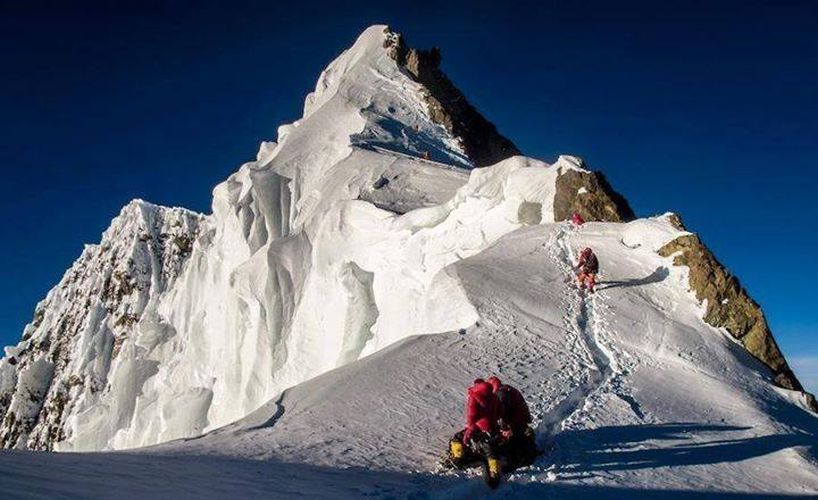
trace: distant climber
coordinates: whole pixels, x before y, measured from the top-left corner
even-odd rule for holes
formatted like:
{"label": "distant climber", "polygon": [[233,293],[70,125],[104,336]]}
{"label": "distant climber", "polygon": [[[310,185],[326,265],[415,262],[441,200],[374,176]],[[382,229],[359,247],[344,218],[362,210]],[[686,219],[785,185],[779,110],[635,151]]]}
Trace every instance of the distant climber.
{"label": "distant climber", "polygon": [[466,426],[451,439],[449,445],[449,462],[456,467],[464,467],[478,462],[483,464],[484,478],[489,486],[493,488],[498,486],[502,469],[499,458],[498,449],[500,438],[498,423],[500,416],[500,402],[491,385],[484,380],[477,378],[468,390],[465,410]]}
{"label": "distant climber", "polygon": [[532,463],[538,452],[533,431],[529,425],[532,419],[528,406],[522,394],[515,387],[502,383],[498,377],[492,376],[486,381],[492,385],[494,392],[497,396],[500,403],[500,416],[498,422],[498,427],[503,438],[500,452],[507,460],[507,467],[513,468]]}
{"label": "distant climber", "polygon": [[578,227],[582,226],[585,222],[584,218],[578,213],[577,212],[573,212],[572,216],[571,221],[574,226]]}
{"label": "distant climber", "polygon": [[599,263],[597,258],[592,249],[586,247],[580,252],[578,264],[575,269],[579,271],[577,279],[579,287],[584,290],[587,287],[590,293],[594,293],[594,289],[596,284],[596,276],[599,271]]}

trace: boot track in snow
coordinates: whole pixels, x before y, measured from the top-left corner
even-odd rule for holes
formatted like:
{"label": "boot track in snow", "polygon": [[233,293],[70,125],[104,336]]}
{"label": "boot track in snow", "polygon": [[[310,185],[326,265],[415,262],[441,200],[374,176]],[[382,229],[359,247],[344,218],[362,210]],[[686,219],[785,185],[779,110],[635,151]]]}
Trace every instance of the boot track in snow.
{"label": "boot track in snow", "polygon": [[[597,296],[587,297],[585,293],[581,293],[578,298],[574,293],[566,293],[563,303],[567,313],[564,317],[566,331],[587,356],[589,362],[583,373],[577,373],[581,378],[578,385],[571,390],[560,402],[545,414],[537,429],[538,443],[543,450],[552,444],[557,433],[577,418],[578,414],[587,410],[592,403],[591,396],[608,385],[613,377],[616,364],[609,351],[600,344],[599,339],[604,333],[599,325],[594,312]],[[568,233],[565,227],[561,227],[554,239],[551,248],[551,257],[570,279],[573,279],[573,269],[571,265],[572,250],[567,240]]]}

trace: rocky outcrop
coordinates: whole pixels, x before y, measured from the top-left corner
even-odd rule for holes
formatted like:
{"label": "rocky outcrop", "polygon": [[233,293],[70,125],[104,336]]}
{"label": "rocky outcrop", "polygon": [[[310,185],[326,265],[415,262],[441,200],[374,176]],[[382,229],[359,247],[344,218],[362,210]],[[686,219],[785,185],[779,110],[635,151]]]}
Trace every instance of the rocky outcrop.
{"label": "rocky outcrop", "polygon": [[[679,237],[663,246],[659,251],[660,256],[674,257],[674,265],[689,267],[689,285],[699,301],[706,301],[705,321],[712,326],[725,329],[734,337],[739,340],[749,353],[766,365],[773,372],[774,382],[779,386],[790,390],[805,391],[788,365],[776,342],[760,307],[748,294],[737,279],[723,266],[695,234],[688,234]],[[812,396],[805,393],[807,404],[818,413],[818,406]],[[678,228],[683,229],[681,221],[675,214],[672,221]]]}
{"label": "rocky outcrop", "polygon": [[553,166],[558,169],[558,176],[556,182],[556,191],[554,199],[554,216],[557,221],[570,219],[575,211],[587,221],[625,222],[635,219],[634,213],[625,198],[612,188],[602,173],[589,171],[581,159],[570,156],[561,156]]}
{"label": "rocky outcrop", "polygon": [[439,48],[424,50],[409,48],[400,34],[389,32],[384,45],[390,57],[403,67],[414,80],[423,85],[426,91],[424,97],[432,120],[441,125],[460,140],[466,154],[475,167],[488,166],[520,153],[516,146],[512,142],[497,131],[496,127],[478,112],[440,69],[441,55]]}
{"label": "rocky outcrop", "polygon": [[105,233],[99,245],[88,245],[80,257],[43,301],[38,304],[32,321],[24,330],[21,342],[6,349],[6,357],[0,360],[0,448],[52,449],[54,444],[66,438],[64,425],[67,412],[79,401],[92,402],[106,387],[110,368],[124,340],[132,334],[148,303],[175,281],[189,257],[204,217],[186,210],[161,207],[137,200],[127,205]]}

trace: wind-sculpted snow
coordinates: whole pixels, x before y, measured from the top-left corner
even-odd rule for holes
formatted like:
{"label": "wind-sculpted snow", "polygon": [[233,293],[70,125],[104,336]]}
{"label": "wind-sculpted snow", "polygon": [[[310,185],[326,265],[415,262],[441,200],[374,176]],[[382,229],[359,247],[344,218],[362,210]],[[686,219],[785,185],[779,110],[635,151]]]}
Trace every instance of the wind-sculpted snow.
{"label": "wind-sculpted snow", "polygon": [[[436,333],[472,325],[478,316],[455,280],[439,274],[447,265],[484,250],[501,236],[520,227],[553,220],[553,200],[558,168],[524,157],[513,157],[489,169],[464,170],[471,166],[456,137],[429,117],[423,88],[389,57],[383,43],[391,34],[380,25],[369,29],[322,73],[314,92],[307,97],[303,118],[280,128],[278,141],[263,143],[256,158],[214,189],[213,210],[195,239],[187,240],[185,265],[175,268],[173,281],[146,300],[145,313],[120,320],[129,333],[118,337],[114,355],[95,372],[93,395],[79,406],[59,404],[48,413],[57,416],[47,438],[27,443],[31,446],[72,451],[131,448],[199,434],[245,416],[284,389],[383,348],[407,336]],[[30,404],[25,417],[34,423],[44,420],[40,407]],[[9,391],[18,372],[6,362]],[[44,364],[36,373],[47,375],[51,365]],[[434,279],[443,282],[435,291],[429,288]],[[568,159],[557,164],[576,169]],[[88,375],[83,367],[76,376]]]}

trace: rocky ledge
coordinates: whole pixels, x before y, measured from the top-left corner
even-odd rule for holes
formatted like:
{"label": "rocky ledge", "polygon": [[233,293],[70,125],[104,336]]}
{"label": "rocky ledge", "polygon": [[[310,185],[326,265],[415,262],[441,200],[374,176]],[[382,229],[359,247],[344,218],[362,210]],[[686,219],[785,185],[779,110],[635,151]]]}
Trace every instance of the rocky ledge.
{"label": "rocky ledge", "polygon": [[582,159],[572,156],[560,156],[554,166],[558,171],[554,201],[554,216],[557,221],[570,219],[573,213],[577,213],[587,221],[627,222],[635,219],[635,215],[625,198],[613,189],[601,172],[590,171]]}
{"label": "rocky ledge", "polygon": [[408,47],[401,35],[387,30],[387,37],[384,45],[390,57],[406,70],[411,77],[425,88],[424,98],[431,118],[459,139],[466,154],[476,168],[488,166],[520,153],[514,143],[499,133],[494,125],[479,113],[440,69],[441,55],[439,48],[420,50]]}
{"label": "rocky ledge", "polygon": [[[761,308],[749,295],[741,285],[738,279],[725,268],[695,234],[688,234],[676,238],[659,249],[659,254],[665,257],[674,257],[674,265],[689,267],[689,286],[695,293],[698,300],[706,302],[705,321],[714,327],[723,328],[741,343],[747,351],[764,364],[772,371],[774,383],[783,388],[804,393],[807,405],[814,411],[818,413],[818,405],[813,395],[806,392],[787,363],[776,342]],[[677,215],[672,215],[672,221],[681,230],[685,229]]]}

